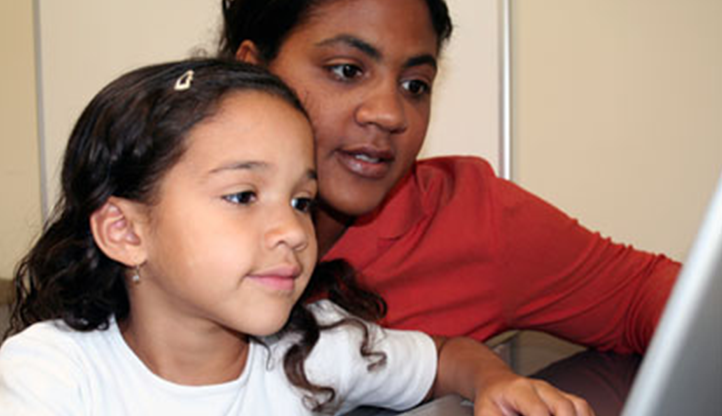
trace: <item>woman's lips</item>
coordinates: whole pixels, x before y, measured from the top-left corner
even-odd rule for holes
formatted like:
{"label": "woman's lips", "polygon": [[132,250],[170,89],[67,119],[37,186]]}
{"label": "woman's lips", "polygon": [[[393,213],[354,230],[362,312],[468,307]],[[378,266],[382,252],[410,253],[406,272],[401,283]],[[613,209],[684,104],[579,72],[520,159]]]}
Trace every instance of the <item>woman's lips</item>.
{"label": "woman's lips", "polygon": [[381,179],[386,176],[394,159],[392,152],[372,149],[355,149],[353,150],[340,150],[336,152],[337,158],[341,164],[349,171],[354,174],[369,179]]}

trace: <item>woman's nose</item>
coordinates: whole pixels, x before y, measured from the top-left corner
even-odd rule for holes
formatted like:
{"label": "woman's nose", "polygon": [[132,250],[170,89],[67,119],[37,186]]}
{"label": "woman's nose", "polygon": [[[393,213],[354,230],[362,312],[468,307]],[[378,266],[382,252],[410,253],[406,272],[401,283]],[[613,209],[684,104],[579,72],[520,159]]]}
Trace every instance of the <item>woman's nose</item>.
{"label": "woman's nose", "polygon": [[408,121],[404,105],[403,98],[400,94],[396,85],[380,85],[369,94],[363,98],[356,111],[356,119],[359,124],[366,125],[374,125],[381,129],[390,133],[400,133],[406,130],[408,126]]}

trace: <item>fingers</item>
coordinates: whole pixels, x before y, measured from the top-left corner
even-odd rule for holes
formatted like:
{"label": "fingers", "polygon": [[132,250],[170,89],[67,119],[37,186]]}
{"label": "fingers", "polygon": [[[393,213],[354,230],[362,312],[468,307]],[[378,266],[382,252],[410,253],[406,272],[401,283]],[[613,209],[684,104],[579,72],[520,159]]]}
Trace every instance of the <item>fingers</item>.
{"label": "fingers", "polygon": [[535,384],[539,397],[544,401],[552,415],[559,416],[594,416],[594,412],[585,400],[575,395],[563,392],[551,385],[545,382],[536,380]]}
{"label": "fingers", "polygon": [[476,399],[474,412],[475,416],[512,416],[516,415],[533,416],[594,416],[594,412],[585,400],[577,396],[563,392],[543,381],[520,377],[516,380],[497,387],[492,391],[486,392]]}
{"label": "fingers", "polygon": [[572,401],[577,415],[582,416],[595,416],[595,413],[587,401],[580,397],[569,394],[567,394],[568,398]]}

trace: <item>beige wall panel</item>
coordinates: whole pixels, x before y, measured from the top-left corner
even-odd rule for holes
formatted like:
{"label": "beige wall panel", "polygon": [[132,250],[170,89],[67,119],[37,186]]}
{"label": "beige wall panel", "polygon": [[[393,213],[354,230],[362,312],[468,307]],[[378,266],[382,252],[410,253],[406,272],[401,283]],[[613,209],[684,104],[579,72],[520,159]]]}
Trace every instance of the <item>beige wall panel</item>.
{"label": "beige wall panel", "polygon": [[195,55],[204,49],[213,50],[220,13],[220,2],[213,0],[126,0],[122,1],[100,0],[37,0],[40,30],[40,54],[42,113],[42,137],[46,157],[44,165],[46,177],[44,189],[51,204],[55,201],[59,182],[59,162],[73,124],[92,97],[109,82],[129,70],[143,65]]}
{"label": "beige wall panel", "polygon": [[722,2],[715,0],[548,0],[542,1],[512,0],[514,156],[515,176],[522,185],[559,206],[591,228],[643,249],[664,252],[680,260],[684,259],[722,166]]}
{"label": "beige wall panel", "polygon": [[2,129],[0,141],[0,187],[2,194],[0,205],[0,278],[7,278],[11,276],[16,263],[28,248],[41,226],[39,163],[36,123],[36,99],[33,36],[33,14],[31,1],[13,1],[0,1],[0,52],[3,58],[0,68],[0,125]]}
{"label": "beige wall panel", "polygon": [[501,0],[447,0],[455,27],[451,40],[442,54],[439,77],[435,86],[433,114],[422,156],[466,154],[484,156],[500,171],[500,128],[501,112],[500,99],[501,69],[500,42]]}

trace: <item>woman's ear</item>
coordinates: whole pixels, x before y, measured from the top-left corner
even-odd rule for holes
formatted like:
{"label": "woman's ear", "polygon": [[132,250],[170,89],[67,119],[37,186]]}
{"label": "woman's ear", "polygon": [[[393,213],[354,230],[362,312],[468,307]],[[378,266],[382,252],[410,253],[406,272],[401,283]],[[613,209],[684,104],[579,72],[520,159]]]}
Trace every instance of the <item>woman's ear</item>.
{"label": "woman's ear", "polygon": [[90,225],[94,240],[103,253],[110,258],[128,266],[133,267],[144,263],[146,259],[146,252],[142,237],[142,225],[145,221],[143,211],[139,204],[122,198],[110,197],[103,206],[91,214]]}
{"label": "woman's ear", "polygon": [[254,42],[249,40],[244,40],[236,51],[235,58],[239,61],[256,65],[260,65],[263,63],[260,57],[260,54],[258,49]]}

